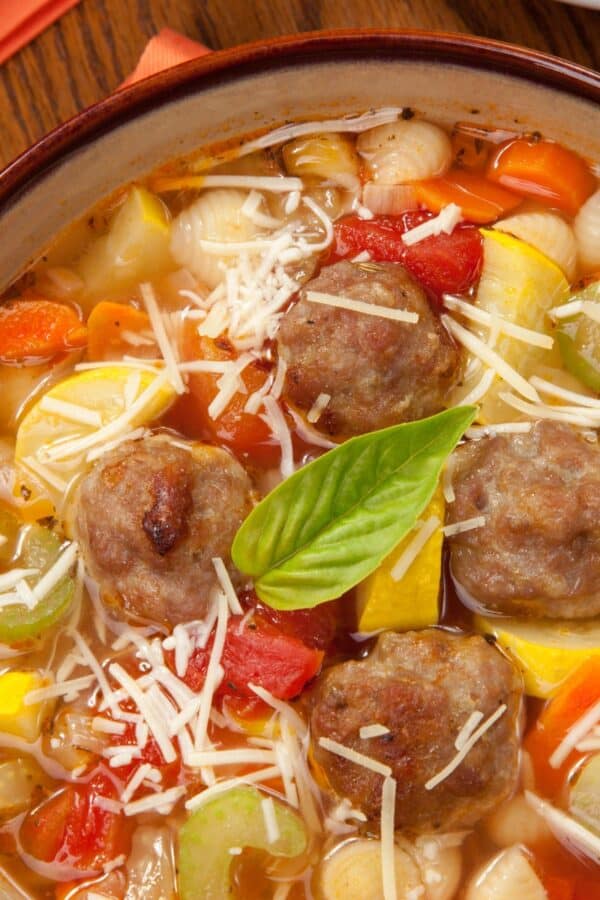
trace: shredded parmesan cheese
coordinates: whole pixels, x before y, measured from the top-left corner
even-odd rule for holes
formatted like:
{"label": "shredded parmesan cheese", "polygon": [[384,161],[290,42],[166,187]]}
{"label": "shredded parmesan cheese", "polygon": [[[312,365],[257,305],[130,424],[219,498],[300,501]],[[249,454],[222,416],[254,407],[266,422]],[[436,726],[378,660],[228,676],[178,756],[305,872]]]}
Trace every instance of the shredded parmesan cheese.
{"label": "shredded parmesan cheese", "polygon": [[248,748],[237,748],[239,749],[195,751],[191,756],[189,764],[195,767],[212,766],[217,767],[238,764],[242,765],[251,764],[272,765],[276,764],[276,757],[274,752],[269,750]]}
{"label": "shredded parmesan cheese", "polygon": [[486,522],[485,516],[478,516],[463,521],[444,526],[443,531],[444,536],[449,537],[476,529],[484,526]]}
{"label": "shredded parmesan cheese", "polygon": [[226,792],[232,788],[245,784],[253,784],[272,780],[280,776],[280,772],[279,767],[275,765],[247,773],[242,777],[231,778],[220,781],[188,799],[185,804],[186,808],[190,811],[194,811],[219,794]]}
{"label": "shredded parmesan cheese", "polygon": [[177,355],[168,337],[163,318],[160,312],[152,286],[147,283],[140,285],[141,294],[160,350],[164,359],[169,379],[175,390],[178,394],[183,394],[186,389],[178,368]]}
{"label": "shredded parmesan cheese", "polygon": [[307,421],[312,424],[316,423],[328,405],[331,399],[331,395],[322,391],[317,397],[310,409],[307,415]]}
{"label": "shredded parmesan cheese", "polygon": [[537,376],[530,376],[529,382],[543,394],[575,404],[593,409],[600,410],[600,400],[596,397],[592,397],[570,390],[561,387],[547,380]]}
{"label": "shredded parmesan cheese", "polygon": [[218,557],[211,560],[221,587],[226,596],[230,610],[233,615],[243,615],[244,612],[226,567],[222,559]]}
{"label": "shredded parmesan cheese", "polygon": [[93,427],[100,427],[102,424],[102,419],[99,412],[79,405],[44,395],[40,401],[39,406],[41,410],[47,412],[76,423],[89,425]]}
{"label": "shredded parmesan cheese", "polygon": [[397,900],[395,864],[395,845],[394,841],[395,823],[396,779],[390,777],[386,777],[383,784],[381,814],[381,858],[383,889],[384,900]]}
{"label": "shredded parmesan cheese", "polygon": [[342,296],[313,291],[306,291],[305,297],[309,302],[338,308],[406,323],[415,324],[420,319],[417,313],[365,302]]}
{"label": "shredded parmesan cheese", "polygon": [[271,844],[276,842],[280,836],[280,831],[276,816],[274,804],[272,797],[268,796],[261,799],[261,807],[263,815],[267,840]]}
{"label": "shredded parmesan cheese", "polygon": [[402,234],[401,239],[406,246],[411,246],[429,237],[438,235],[442,233],[450,234],[458,223],[462,220],[462,210],[455,203],[450,203],[441,209],[438,215],[431,219],[427,220],[414,228]]}
{"label": "shredded parmesan cheese", "polygon": [[426,790],[431,790],[448,778],[459,766],[479,739],[486,733],[505,712],[507,709],[506,703],[502,705],[478,727],[462,745],[453,759],[441,771],[426,782],[425,787]]}
{"label": "shredded parmesan cheese", "polygon": [[186,790],[184,786],[177,786],[162,792],[155,793],[149,796],[125,804],[123,810],[126,816],[135,816],[145,812],[162,811],[162,807],[170,807],[180,799],[185,794]]}
{"label": "shredded parmesan cheese", "polygon": [[565,407],[551,406],[540,403],[528,403],[508,392],[501,392],[499,396],[506,404],[519,411],[538,419],[548,419],[584,427],[593,427],[598,425],[598,421],[594,417],[596,411],[585,407],[580,411],[573,407]]}
{"label": "shredded parmesan cheese", "polygon": [[381,724],[371,724],[373,725],[362,726],[359,730],[359,735],[361,739],[369,739],[378,737],[389,734],[391,733],[389,728]]}
{"label": "shredded parmesan cheese", "polygon": [[471,320],[488,327],[496,325],[501,332],[525,343],[547,349],[551,349],[553,345],[553,339],[547,335],[515,324],[496,314],[492,314],[472,303],[468,303],[460,298],[445,294],[443,297],[444,305],[449,309],[457,312]]}
{"label": "shredded parmesan cheese", "polygon": [[403,552],[394,565],[390,573],[392,580],[397,582],[401,580],[407,572],[427,542],[440,525],[440,519],[436,516],[431,516],[424,522],[420,526],[418,531]]}
{"label": "shredded parmesan cheese", "polygon": [[318,744],[324,749],[351,762],[387,777],[391,776],[392,772],[391,768],[387,765],[366,755],[356,751],[326,737],[321,737]]}
{"label": "shredded parmesan cheese", "polygon": [[458,751],[462,750],[468,740],[471,736],[475,729],[480,723],[484,717],[483,713],[479,711],[474,711],[467,720],[460,730],[455,741],[455,747]]}
{"label": "shredded parmesan cheese", "polygon": [[565,761],[571,752],[576,746],[580,740],[584,738],[591,729],[600,722],[600,699],[570,727],[566,735],[549,758],[549,763],[552,768],[558,769]]}
{"label": "shredded parmesan cheese", "polygon": [[497,353],[478,337],[446,314],[440,318],[447,329],[463,346],[496,372],[503,380],[529,400],[536,402],[540,400],[535,388]]}
{"label": "shredded parmesan cheese", "polygon": [[565,843],[576,852],[582,853],[597,864],[600,864],[600,837],[568,815],[528,790],[525,790],[525,798],[528,803],[546,822],[550,829],[561,843]]}
{"label": "shredded parmesan cheese", "polygon": [[75,679],[68,680],[30,691],[24,698],[24,704],[27,706],[36,704],[54,698],[73,693],[75,694],[91,686],[94,680],[94,676],[90,675],[86,675]]}
{"label": "shredded parmesan cheese", "polygon": [[266,414],[262,417],[271,430],[273,435],[281,448],[281,461],[280,466],[282,475],[286,477],[290,476],[295,471],[291,433],[279,404],[272,396],[268,395],[264,397],[263,404]]}

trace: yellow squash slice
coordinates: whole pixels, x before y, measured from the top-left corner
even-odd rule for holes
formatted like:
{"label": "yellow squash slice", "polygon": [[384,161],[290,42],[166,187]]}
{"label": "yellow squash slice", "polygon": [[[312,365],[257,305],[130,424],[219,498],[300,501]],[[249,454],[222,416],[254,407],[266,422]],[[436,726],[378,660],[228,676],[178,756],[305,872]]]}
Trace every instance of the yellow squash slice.
{"label": "yellow squash slice", "polygon": [[526,693],[534,697],[547,698],[552,696],[564,680],[590,656],[600,655],[600,623],[596,620],[563,621],[559,620],[529,620],[509,618],[496,618],[477,616],[474,622],[478,631],[495,636],[499,645],[513,657],[523,673]]}
{"label": "yellow squash slice", "polygon": [[[476,298],[476,305],[490,314],[496,315],[517,325],[543,333],[548,333],[550,329],[548,310],[567,301],[569,294],[569,285],[560,268],[537,249],[507,234],[482,228],[484,243],[484,262]],[[493,349],[526,379],[542,366],[561,367],[561,358],[556,342],[552,349],[545,349],[522,342],[511,336],[500,334]],[[498,394],[512,391],[506,383],[497,376],[482,403],[478,420],[484,424],[518,420],[523,416],[501,400]],[[452,393],[451,405],[460,404],[480,380],[485,369],[477,369]],[[489,328],[471,323],[467,326],[484,341],[488,340]]]}
{"label": "yellow squash slice", "polygon": [[38,399],[21,422],[17,433],[15,456],[18,471],[14,489],[16,497],[25,492],[47,498],[49,506],[48,514],[61,511],[69,489],[105,447],[123,438],[137,428],[149,424],[163,413],[176,395],[164,372],[155,372],[141,368],[116,365],[80,372],[60,382]]}
{"label": "yellow squash slice", "polygon": [[437,623],[439,616],[438,603],[440,588],[444,511],[444,500],[442,491],[439,485],[429,505],[420,518],[425,521],[434,515],[439,521],[439,526],[429,538],[402,578],[398,582],[392,578],[391,572],[415,536],[415,530],[406,536],[403,540],[373,573],[357,586],[357,599],[358,627],[360,631],[369,632],[384,628],[399,630],[426,627]]}

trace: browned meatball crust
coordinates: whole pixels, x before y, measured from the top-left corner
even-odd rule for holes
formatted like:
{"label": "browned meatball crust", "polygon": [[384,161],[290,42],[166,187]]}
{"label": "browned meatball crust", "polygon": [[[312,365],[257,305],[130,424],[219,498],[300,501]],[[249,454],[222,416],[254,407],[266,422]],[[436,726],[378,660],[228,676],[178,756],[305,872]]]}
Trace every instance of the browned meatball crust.
{"label": "browned meatball crust", "polygon": [[[297,303],[282,318],[278,338],[279,353],[288,366],[283,396],[300,409],[309,410],[322,392],[332,397],[317,424],[320,429],[336,435],[354,435],[434,414],[443,408],[445,398],[458,379],[461,371],[461,353],[432,309],[423,290],[400,264],[357,264],[343,261],[324,268],[319,275],[306,284]],[[306,299],[307,291],[321,292],[417,313],[420,318],[415,325],[311,302]]]}
{"label": "browned meatball crust", "polygon": [[[512,793],[517,783],[519,749],[518,724],[522,691],[521,678],[509,660],[482,637],[457,634],[435,628],[417,632],[383,634],[367,659],[336,664],[320,678],[314,693],[311,721],[313,759],[321,766],[333,791],[363,811],[371,823],[378,824],[381,810],[382,776],[321,748],[318,739],[325,736],[391,767],[396,782],[396,829],[421,832],[470,827]],[[438,785],[428,790],[425,784],[456,757],[455,739],[473,712],[480,711],[487,719],[504,703],[508,707],[498,720],[483,734],[456,769]],[[388,727],[389,734],[369,739],[360,739],[359,728],[376,723]]]}
{"label": "browned meatball crust", "polygon": [[588,617],[600,614],[600,450],[568,426],[551,422],[538,422],[529,433],[499,435],[468,443],[458,448],[452,477],[456,499],[448,508],[448,522],[455,522],[483,515],[486,521],[484,526],[450,538],[452,574],[465,601],[471,605],[511,615],[562,618]]}
{"label": "browned meatball crust", "polygon": [[157,435],[134,442],[129,441],[103,456],[80,486],[77,498],[76,529],[88,569],[100,585],[106,602],[119,606],[130,616],[171,625],[203,616],[206,612],[210,590],[217,583],[212,558],[222,557],[235,579],[230,553],[232,541],[239,526],[252,507],[252,487],[249,477],[239,463],[226,451],[203,444],[193,445],[193,452],[174,445],[165,436]]}

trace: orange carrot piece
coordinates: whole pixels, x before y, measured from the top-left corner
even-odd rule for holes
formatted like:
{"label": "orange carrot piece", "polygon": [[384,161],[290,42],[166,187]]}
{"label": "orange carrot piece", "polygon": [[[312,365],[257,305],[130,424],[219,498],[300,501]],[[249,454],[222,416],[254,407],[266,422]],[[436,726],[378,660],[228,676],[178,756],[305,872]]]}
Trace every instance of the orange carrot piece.
{"label": "orange carrot piece", "polygon": [[88,358],[93,361],[101,361],[116,358],[135,349],[131,343],[127,341],[127,332],[138,334],[142,332],[151,332],[151,325],[147,314],[127,304],[108,301],[102,301],[94,307],[88,319]]}
{"label": "orange carrot piece", "polygon": [[501,145],[488,162],[487,177],[518,193],[535,199],[552,207],[556,207],[571,215],[575,215],[580,207],[596,188],[596,181],[585,160],[576,153],[555,142],[528,138],[518,138]]}
{"label": "orange carrot piece", "polygon": [[449,203],[454,203],[461,207],[465,220],[479,224],[484,224],[492,222],[521,203],[523,198],[481,175],[461,169],[452,169],[442,177],[421,181],[414,185],[418,201],[430,211],[437,213]]}
{"label": "orange carrot piece", "polygon": [[37,363],[42,360],[51,358],[63,352],[85,346],[87,339],[87,330],[73,307],[30,293],[20,298],[7,301],[0,305],[0,362],[11,363]]}
{"label": "orange carrot piece", "polygon": [[533,727],[525,738],[524,746],[531,756],[535,774],[536,789],[550,797],[557,797],[575,763],[585,755],[573,750],[560,767],[555,768],[550,765],[549,759],[577,720],[591,707],[600,700],[600,658],[592,657],[581,665],[565,682],[554,698],[547,704]]}

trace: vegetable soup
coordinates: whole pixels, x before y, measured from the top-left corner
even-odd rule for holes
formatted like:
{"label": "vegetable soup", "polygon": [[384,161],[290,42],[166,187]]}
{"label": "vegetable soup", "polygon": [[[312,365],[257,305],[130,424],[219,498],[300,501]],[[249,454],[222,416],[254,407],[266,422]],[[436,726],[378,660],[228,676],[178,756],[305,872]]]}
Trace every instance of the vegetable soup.
{"label": "vegetable soup", "polygon": [[544,136],[458,122],[449,132],[410,109],[384,108],[338,119],[296,123],[180,158],[111,196],[58,236],[42,258],[6,291],[0,306],[0,894],[10,900],[302,900],[593,900],[600,897],[600,195],[594,162]]}

